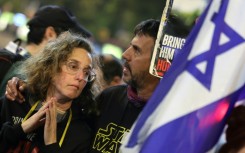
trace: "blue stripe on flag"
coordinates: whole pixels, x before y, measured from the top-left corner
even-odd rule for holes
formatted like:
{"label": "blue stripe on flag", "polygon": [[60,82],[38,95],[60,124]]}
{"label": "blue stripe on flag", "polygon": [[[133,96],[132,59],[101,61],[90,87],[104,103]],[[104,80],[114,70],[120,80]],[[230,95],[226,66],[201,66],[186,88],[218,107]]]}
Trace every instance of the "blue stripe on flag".
{"label": "blue stripe on flag", "polygon": [[[232,110],[235,101],[239,101],[239,95],[242,89],[245,90],[244,85],[241,89],[234,93],[203,108],[188,114],[177,119],[157,129],[153,132],[151,134],[145,141],[141,149],[140,153],[195,153],[206,152],[216,144],[225,124],[225,118],[230,114],[225,112]],[[182,127],[177,130],[172,131],[178,127]],[[206,128],[212,125],[212,129]],[[209,140],[204,143],[203,144],[203,140]],[[243,90],[243,97],[245,93]],[[212,138],[209,138],[211,134]],[[175,143],[180,142],[182,143]],[[182,140],[185,139],[185,141]]]}

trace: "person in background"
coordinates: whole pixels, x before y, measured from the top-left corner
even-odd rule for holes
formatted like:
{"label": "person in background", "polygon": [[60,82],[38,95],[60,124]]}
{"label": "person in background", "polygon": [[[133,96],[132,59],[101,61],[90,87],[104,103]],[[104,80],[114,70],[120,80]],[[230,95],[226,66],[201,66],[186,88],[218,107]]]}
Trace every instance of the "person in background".
{"label": "person in background", "polygon": [[[23,48],[17,45],[6,46],[4,50],[0,52],[0,65],[4,65],[9,64],[2,72],[1,70],[0,78],[5,78],[0,81],[1,85],[0,86],[0,96],[3,96],[5,92],[5,87],[9,79],[16,75],[16,71],[18,70],[18,66],[22,63],[21,61],[31,56],[36,55],[39,51],[43,49],[48,42],[48,41],[56,39],[58,35],[65,31],[69,30],[73,32],[81,34],[84,38],[89,38],[93,35],[86,29],[77,21],[75,16],[67,9],[63,7],[55,5],[45,5],[37,10],[33,17],[27,24],[29,27],[29,31],[27,37],[27,44],[25,48]],[[8,56],[5,55],[3,59],[1,56],[5,51]],[[14,53],[17,51],[18,55],[15,57]],[[20,54],[24,58],[19,58]]]}
{"label": "person in background", "polygon": [[24,152],[61,153],[87,153],[92,136],[92,132],[86,121],[86,116],[95,110],[94,92],[96,87],[93,83],[96,76],[93,70],[96,66],[93,60],[92,47],[89,41],[85,39],[80,35],[73,34],[69,32],[65,32],[56,39],[48,43],[44,49],[35,56],[28,58],[22,65],[20,72],[23,75],[28,86],[24,94],[26,102],[20,104],[17,102],[10,102],[6,99],[2,99],[3,104],[1,110],[0,152]]}
{"label": "person in background", "polygon": [[245,153],[245,116],[244,118],[245,112],[245,107],[244,105],[240,105],[238,106],[237,106],[233,109],[231,114],[227,122],[227,127],[225,135],[226,135],[226,143],[222,145],[218,153]]}
{"label": "person in background", "polygon": [[111,87],[116,85],[120,85],[124,83],[122,79],[123,67],[121,61],[117,59],[114,55],[110,54],[100,54],[99,56],[99,60],[101,64],[101,69],[103,76],[103,80],[101,80],[101,84],[103,84],[103,86],[102,90],[107,89],[105,88]]}
{"label": "person in background", "polygon": [[[9,70],[13,64],[14,63],[25,59],[24,57],[19,54],[15,54],[17,48],[21,48],[17,46],[14,42],[9,42],[9,44],[4,48],[0,49],[0,65],[1,69],[0,78],[0,86],[2,82],[2,81],[4,78],[4,77]],[[16,47],[14,48],[9,46],[13,46],[12,45],[16,46]]]}

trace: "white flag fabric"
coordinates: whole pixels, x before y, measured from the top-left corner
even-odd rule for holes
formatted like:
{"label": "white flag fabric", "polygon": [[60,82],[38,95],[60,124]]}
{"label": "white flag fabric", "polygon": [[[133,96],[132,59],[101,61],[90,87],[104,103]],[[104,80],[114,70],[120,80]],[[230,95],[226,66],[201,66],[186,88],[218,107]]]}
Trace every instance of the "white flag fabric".
{"label": "white flag fabric", "polygon": [[245,15],[245,0],[212,0],[207,7],[189,36],[185,45],[178,56],[176,56],[171,67],[161,81],[159,85],[137,120],[127,138],[127,140],[121,147],[120,151],[124,153],[203,153],[209,151],[217,142],[223,130],[226,120],[234,106],[235,102],[245,99],[245,21],[243,18]]}

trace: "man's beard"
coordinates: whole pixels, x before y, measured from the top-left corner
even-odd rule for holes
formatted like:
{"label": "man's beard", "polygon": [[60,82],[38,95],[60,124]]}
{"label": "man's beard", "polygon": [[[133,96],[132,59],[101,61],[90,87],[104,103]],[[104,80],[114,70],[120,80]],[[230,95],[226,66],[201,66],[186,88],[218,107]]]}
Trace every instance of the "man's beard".
{"label": "man's beard", "polygon": [[130,65],[126,62],[125,61],[124,65],[128,70],[129,71],[130,79],[128,80],[124,80],[127,84],[136,89],[138,89],[144,87],[144,85],[147,80],[146,80],[148,75],[149,75],[148,71],[143,71],[139,72],[136,74],[134,74],[132,73]]}
{"label": "man's beard", "polygon": [[133,75],[130,70],[131,79],[126,82],[127,84],[136,89],[138,89],[143,88],[146,82],[148,77],[147,76],[149,75],[148,72],[143,71]]}

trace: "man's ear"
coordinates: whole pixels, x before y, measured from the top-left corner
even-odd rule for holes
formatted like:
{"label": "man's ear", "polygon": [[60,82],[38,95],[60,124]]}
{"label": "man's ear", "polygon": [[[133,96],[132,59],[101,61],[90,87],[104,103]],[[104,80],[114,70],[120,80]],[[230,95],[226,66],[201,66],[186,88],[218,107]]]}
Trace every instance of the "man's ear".
{"label": "man's ear", "polygon": [[50,27],[47,27],[45,31],[44,38],[48,41],[53,40],[57,38],[57,34],[52,26],[48,26]]}

